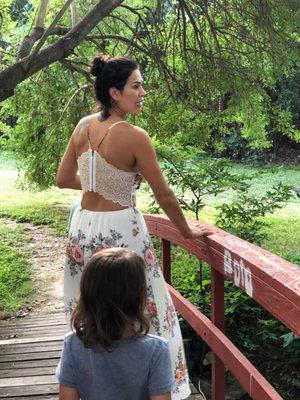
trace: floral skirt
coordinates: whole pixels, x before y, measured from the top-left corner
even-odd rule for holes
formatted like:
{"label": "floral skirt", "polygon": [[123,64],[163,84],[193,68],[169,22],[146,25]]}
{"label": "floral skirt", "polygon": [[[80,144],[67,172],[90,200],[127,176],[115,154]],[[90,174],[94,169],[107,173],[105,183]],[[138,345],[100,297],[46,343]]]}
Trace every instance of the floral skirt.
{"label": "floral skirt", "polygon": [[76,300],[79,295],[79,286],[82,269],[94,253],[104,248],[119,247],[129,248],[141,256],[145,261],[148,298],[145,312],[150,318],[150,332],[168,339],[171,355],[172,368],[174,372],[175,384],[172,396],[172,400],[183,399],[189,396],[190,392],[189,382],[180,327],[175,309],[169,293],[161,270],[158,264],[156,256],[143,216],[136,208],[128,208],[120,211],[102,212],[96,212],[83,209],[80,204],[74,207],[70,220],[66,261],[64,273],[64,294],[66,310],[68,320]]}

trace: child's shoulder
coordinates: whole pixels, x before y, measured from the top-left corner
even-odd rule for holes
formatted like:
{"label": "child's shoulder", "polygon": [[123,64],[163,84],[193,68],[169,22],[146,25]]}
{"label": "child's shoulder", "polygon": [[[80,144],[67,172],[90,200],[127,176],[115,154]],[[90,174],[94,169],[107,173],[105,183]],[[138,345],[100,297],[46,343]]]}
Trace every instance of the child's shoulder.
{"label": "child's shoulder", "polygon": [[146,334],[143,340],[149,345],[157,348],[163,348],[168,347],[168,340],[165,339],[156,335],[150,334]]}
{"label": "child's shoulder", "polygon": [[70,332],[67,333],[64,338],[64,343],[68,346],[72,346],[77,345],[81,346],[82,344],[82,342],[79,338],[75,332],[70,331]]}
{"label": "child's shoulder", "polygon": [[64,340],[66,341],[70,341],[74,340],[74,337],[77,337],[76,333],[72,331],[69,331],[66,335],[65,333]]}
{"label": "child's shoulder", "polygon": [[163,360],[170,356],[169,353],[169,345],[168,341],[164,338],[151,334],[148,334],[144,337],[143,342],[143,346],[141,346],[141,351],[145,356],[146,354],[145,359],[148,359],[150,364],[156,364],[159,359]]}

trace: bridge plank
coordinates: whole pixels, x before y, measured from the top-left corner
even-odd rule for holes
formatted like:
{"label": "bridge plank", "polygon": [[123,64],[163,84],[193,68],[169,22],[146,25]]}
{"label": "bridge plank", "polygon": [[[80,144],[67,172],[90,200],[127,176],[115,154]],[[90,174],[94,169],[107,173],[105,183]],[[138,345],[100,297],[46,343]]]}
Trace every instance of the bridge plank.
{"label": "bridge plank", "polygon": [[12,377],[21,377],[30,376],[28,377],[39,375],[54,375],[55,373],[58,362],[57,358],[55,365],[51,367],[39,367],[35,366],[32,368],[18,368],[8,369],[4,369],[0,371],[0,376],[1,378]]}
{"label": "bridge plank", "polygon": [[20,361],[35,360],[42,359],[55,358],[59,358],[61,353],[61,351],[44,351],[46,352],[26,353],[16,354],[12,354],[0,355],[0,363],[5,362],[13,362]]}
{"label": "bridge plank", "polygon": [[[28,326],[10,326],[2,327],[1,330],[1,335],[3,336],[6,334],[22,334],[25,338],[25,335],[29,333],[30,334],[33,332],[49,332],[49,327],[48,325],[42,326],[35,325],[32,325]],[[66,330],[66,325],[61,323],[62,324],[56,324],[50,325],[51,327],[54,331],[59,330],[59,331],[64,330]]]}
{"label": "bridge plank", "polygon": [[62,340],[67,332],[66,330],[66,332],[57,336],[53,334],[49,334],[41,337],[39,336],[31,338],[16,338],[10,339],[0,340],[0,344],[1,346],[5,345],[20,344],[31,343],[35,343],[53,341],[62,341]]}
{"label": "bridge plank", "polygon": [[15,344],[3,346],[2,344],[0,347],[0,353],[1,355],[10,354],[23,353],[21,352],[28,353],[39,352],[48,351],[61,350],[62,346],[62,340],[57,341],[41,342],[31,344],[29,347],[28,344]]}
{"label": "bridge plank", "polygon": [[6,324],[1,325],[0,330],[1,330],[1,334],[6,331],[8,330],[12,330],[16,329],[17,330],[24,329],[28,329],[32,328],[33,324],[36,327],[44,328],[52,326],[61,326],[65,325],[65,322],[63,321],[50,321],[48,324],[47,321],[43,322],[37,322],[35,325],[35,323],[31,321],[30,323],[25,323],[25,322],[17,324]]}
{"label": "bridge plank", "polygon": [[55,384],[44,384],[38,385],[20,386],[16,386],[6,387],[0,388],[0,398],[8,398],[22,396],[29,396],[54,394],[58,394],[58,385],[57,383]]}
{"label": "bridge plank", "polygon": [[[9,397],[9,400],[58,400],[57,392],[57,394],[55,395],[34,395],[34,397],[24,396],[21,395],[17,397]],[[2,397],[0,397],[0,398],[4,398]]]}
{"label": "bridge plank", "polygon": [[7,325],[16,326],[18,326],[32,324],[61,323],[66,323],[66,317],[64,313],[56,313],[58,314],[40,315],[31,315],[20,318],[13,318],[4,320],[0,320],[0,327]]}
{"label": "bridge plank", "polygon": [[24,386],[37,385],[57,383],[57,380],[55,376],[51,375],[42,375],[40,376],[22,377],[0,378],[0,388],[7,387],[13,387]]}
{"label": "bridge plank", "polygon": [[2,373],[2,370],[13,369],[23,369],[37,367],[35,368],[40,368],[53,366],[57,366],[59,359],[57,358],[53,358],[49,359],[31,360],[24,361],[8,362],[4,362],[0,363],[0,377]]}

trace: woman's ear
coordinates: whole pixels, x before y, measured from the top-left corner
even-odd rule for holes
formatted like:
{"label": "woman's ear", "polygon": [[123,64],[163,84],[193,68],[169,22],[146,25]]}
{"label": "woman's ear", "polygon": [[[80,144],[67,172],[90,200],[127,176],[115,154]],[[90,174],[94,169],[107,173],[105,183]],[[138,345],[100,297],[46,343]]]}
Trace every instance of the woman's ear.
{"label": "woman's ear", "polygon": [[121,93],[117,88],[113,87],[112,86],[109,90],[110,97],[114,100],[116,101],[119,100],[120,95]]}

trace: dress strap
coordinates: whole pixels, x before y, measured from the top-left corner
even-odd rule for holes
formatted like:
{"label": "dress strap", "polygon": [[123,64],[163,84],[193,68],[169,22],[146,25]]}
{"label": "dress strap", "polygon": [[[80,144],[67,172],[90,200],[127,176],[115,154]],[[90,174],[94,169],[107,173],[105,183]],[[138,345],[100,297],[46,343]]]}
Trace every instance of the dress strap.
{"label": "dress strap", "polygon": [[100,146],[105,138],[108,134],[112,127],[120,123],[128,123],[125,121],[118,121],[114,123],[109,127],[100,141],[97,147],[97,151],[99,150]]}
{"label": "dress strap", "polygon": [[88,119],[87,123],[86,127],[87,125],[87,136],[89,147],[89,149],[91,149],[91,145],[89,131],[89,121]]}

